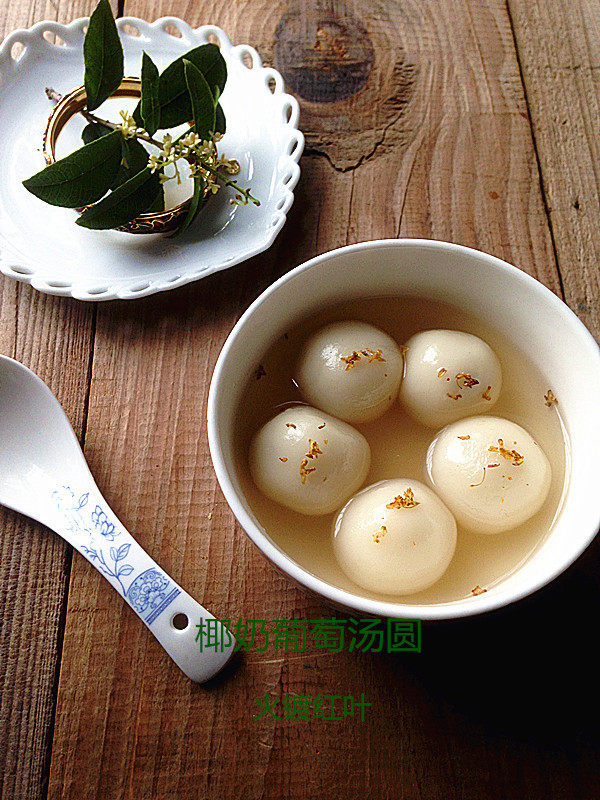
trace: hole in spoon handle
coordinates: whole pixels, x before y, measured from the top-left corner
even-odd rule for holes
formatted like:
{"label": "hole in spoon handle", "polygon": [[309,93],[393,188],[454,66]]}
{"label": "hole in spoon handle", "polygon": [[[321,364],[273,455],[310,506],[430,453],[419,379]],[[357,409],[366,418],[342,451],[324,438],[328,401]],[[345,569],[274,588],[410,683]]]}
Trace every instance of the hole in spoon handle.
{"label": "hole in spoon handle", "polygon": [[207,611],[184,590],[179,589],[180,593],[165,612],[160,615],[149,627],[166,651],[188,677],[197,682],[203,682],[210,679],[222,669],[233,654],[236,642],[234,638],[223,623]]}
{"label": "hole in spoon handle", "polygon": [[235,640],[224,625],[197,602],[157,565],[122,525],[95,486],[83,489],[60,485],[52,494],[57,522],[53,527],[97,568],[134,610],[185,674],[197,683],[211,679],[227,662],[235,649]]}

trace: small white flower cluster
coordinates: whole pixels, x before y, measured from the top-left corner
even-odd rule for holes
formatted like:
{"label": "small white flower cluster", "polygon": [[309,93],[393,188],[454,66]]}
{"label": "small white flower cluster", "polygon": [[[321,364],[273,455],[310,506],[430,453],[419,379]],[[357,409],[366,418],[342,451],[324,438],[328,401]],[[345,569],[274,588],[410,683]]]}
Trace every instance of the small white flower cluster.
{"label": "small white flower cluster", "polygon": [[[191,177],[201,177],[206,192],[216,193],[223,183],[235,188],[238,192],[230,202],[239,205],[246,205],[250,200],[256,205],[260,205],[259,201],[251,195],[249,191],[241,188],[226,176],[240,173],[240,166],[237,161],[218,154],[217,144],[222,138],[221,134],[215,133],[207,140],[202,140],[195,131],[190,131],[174,141],[171,134],[166,133],[160,142],[153,138],[142,128],[137,127],[135,119],[129,112],[121,110],[120,114],[122,121],[118,126],[110,125],[121,131],[125,138],[141,138],[158,148],[158,153],[149,155],[147,165],[152,173],[161,170],[160,181],[164,183],[176,177],[178,183],[182,183],[178,162],[182,159],[188,162]],[[169,165],[173,165],[175,174],[170,176],[165,175],[162,170]]]}
{"label": "small white flower cluster", "polygon": [[177,182],[181,183],[181,177],[178,166],[178,160],[185,159],[189,164],[191,177],[201,176],[207,190],[216,193],[219,189],[216,172],[220,170],[232,175],[238,174],[240,169],[238,162],[218,154],[216,144],[222,137],[220,134],[214,134],[210,140],[203,141],[195,132],[191,131],[176,141],[167,133],[163,138],[162,147],[158,154],[149,155],[148,165],[152,172],[162,169],[171,163],[175,169],[175,175],[170,177],[161,174],[161,182],[163,183],[177,176]]}
{"label": "small white flower cluster", "polygon": [[118,125],[125,139],[133,138],[139,135],[147,135],[144,129],[138,128],[134,118],[127,112],[121,109],[120,114],[123,122]]}

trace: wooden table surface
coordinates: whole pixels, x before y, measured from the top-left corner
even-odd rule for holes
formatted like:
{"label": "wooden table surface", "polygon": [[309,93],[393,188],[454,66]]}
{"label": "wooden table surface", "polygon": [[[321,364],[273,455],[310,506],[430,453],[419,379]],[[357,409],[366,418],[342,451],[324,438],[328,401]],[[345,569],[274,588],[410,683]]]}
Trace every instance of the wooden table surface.
{"label": "wooden table surface", "polygon": [[[0,352],[18,358],[47,381],[67,411],[106,499],[151,554],[190,592],[221,618],[315,618],[332,612],[271,569],[235,523],[217,485],[209,457],[204,419],[209,379],[220,348],[240,313],[275,278],[314,254],[348,243],[383,237],[427,237],[458,242],[500,256],[543,281],[599,336],[600,5],[596,0],[127,0],[114,11],[148,19],[175,14],[193,25],[216,23],[237,43],[250,42],[279,71],[300,101],[307,144],[294,206],[284,231],[267,254],[178,291],[132,302],[89,304],[46,296],[6,278],[0,280]],[[0,668],[0,794],[3,800],[38,798],[165,800],[359,798],[363,800],[595,799],[599,797],[596,630],[600,611],[597,544],[552,586],[509,609],[472,620],[424,625],[422,655],[250,653],[232,674],[205,689],[188,681],[99,574],[55,535],[13,513],[0,509],[1,611]],[[252,719],[265,692],[364,694],[373,705],[365,722],[281,722]],[[67,22],[92,10],[89,0],[9,0],[0,5],[0,35],[47,18]]]}

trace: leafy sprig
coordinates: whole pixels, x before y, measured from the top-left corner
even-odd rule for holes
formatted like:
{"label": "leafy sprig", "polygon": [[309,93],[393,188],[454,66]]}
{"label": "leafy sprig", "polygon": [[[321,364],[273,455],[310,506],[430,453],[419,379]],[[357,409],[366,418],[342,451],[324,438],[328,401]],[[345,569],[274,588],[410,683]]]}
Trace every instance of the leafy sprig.
{"label": "leafy sprig", "polygon": [[[109,0],[100,0],[90,19],[83,46],[85,76],[86,105],[80,112],[88,123],[82,132],[83,146],[23,182],[26,189],[49,204],[84,210],[76,221],[79,226],[95,229],[119,228],[143,213],[164,209],[163,185],[168,179],[164,169],[172,165],[177,181],[181,181],[180,160],[187,161],[194,188],[188,211],[178,230],[188,228],[203,206],[204,199],[223,185],[236,189],[234,203],[259,205],[259,201],[230,177],[239,172],[239,164],[218,154],[217,145],[225,131],[226,123],[220,100],[227,78],[226,64],[217,46],[210,43],[194,48],[175,60],[161,74],[147,52],[142,56],[140,100],[132,114],[121,110],[121,122],[116,123],[93,114],[121,85],[124,75],[123,51]],[[175,140],[169,130],[189,121],[191,126]],[[61,98],[54,90],[46,89],[48,96],[58,102]],[[149,153],[144,144],[155,146],[159,153]],[[167,131],[158,139],[157,131]]]}

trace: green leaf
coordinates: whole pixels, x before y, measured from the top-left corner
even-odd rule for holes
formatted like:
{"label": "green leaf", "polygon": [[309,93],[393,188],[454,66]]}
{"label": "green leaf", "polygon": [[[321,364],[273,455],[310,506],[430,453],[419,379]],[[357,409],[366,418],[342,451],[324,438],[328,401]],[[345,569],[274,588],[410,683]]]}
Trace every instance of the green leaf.
{"label": "green leaf", "polygon": [[87,99],[86,103],[88,110],[92,111],[102,104],[118,88],[122,81],[124,73],[124,60],[122,47],[110,5],[109,0],[100,0],[91,16],[83,45],[85,72],[84,82]]}
{"label": "green leaf", "polygon": [[202,74],[192,62],[184,58],[184,70],[186,83],[191,101],[192,111],[192,117],[194,121],[194,129],[203,141],[208,139],[215,130],[215,108],[213,97],[208,84]]}
{"label": "green leaf", "polygon": [[[114,189],[139,172],[148,164],[149,153],[137,139],[122,139],[122,155],[121,162],[113,183],[110,188]],[[82,140],[87,144],[111,132],[111,129],[99,123],[90,123],[84,127],[82,134]]]}
{"label": "green leaf", "polygon": [[217,133],[224,134],[226,131],[226,118],[220,103],[217,103],[215,111],[215,115],[216,119],[215,124],[215,132]]}
{"label": "green leaf", "polygon": [[140,112],[144,128],[150,136],[153,136],[160,124],[160,107],[158,94],[159,78],[158,68],[144,50],[142,59],[141,78],[141,89]]}
{"label": "green leaf", "polygon": [[[114,183],[111,188],[114,189],[121,185],[144,169],[148,164],[149,153],[141,143],[141,142],[135,139],[125,139],[123,143],[123,161],[120,168]],[[158,193],[150,205],[138,213],[164,211],[165,207],[164,194],[164,187],[160,185]]]}
{"label": "green leaf", "polygon": [[195,219],[202,208],[205,200],[205,184],[203,179],[200,175],[194,178],[194,192],[190,201],[190,205],[186,216],[181,224],[174,234],[174,236],[178,235],[188,228]]}
{"label": "green leaf", "polygon": [[90,122],[84,127],[81,134],[84,144],[88,144],[106,135],[111,132],[111,129],[99,123]]}
{"label": "green leaf", "polygon": [[78,208],[99,200],[110,188],[115,178],[122,159],[122,135],[120,131],[114,131],[89,143],[64,158],[57,161],[23,182],[26,189],[49,204],[72,208]]}
{"label": "green leaf", "polygon": [[156,197],[148,207],[141,213],[161,212],[165,210],[165,199],[164,188],[161,184],[158,195]]}
{"label": "green leaf", "polygon": [[148,164],[149,153],[137,139],[124,139],[122,149],[122,162],[111,188],[115,189],[145,168]]}
{"label": "green leaf", "polygon": [[[214,44],[210,43],[192,49],[174,61],[164,70],[159,79],[160,125],[161,129],[171,128],[189,121],[192,117],[191,104],[185,78],[183,59],[190,61],[201,72],[209,86],[218,88],[219,97],[222,93],[227,79],[227,67],[218,47]],[[142,124],[139,103],[133,115],[137,122]]]}
{"label": "green leaf", "polygon": [[[137,139],[124,139],[122,145],[122,160],[114,181],[110,188],[114,189],[142,170],[148,164],[148,152]],[[90,123],[82,130],[82,137],[85,143],[93,141],[106,133],[110,133],[110,129],[99,123]],[[159,193],[155,199],[145,212],[165,211],[164,189],[161,184]]]}
{"label": "green leaf", "polygon": [[158,172],[151,173],[150,168],[146,167],[94,205],[86,209],[76,221],[78,225],[91,229],[101,230],[116,228],[130,221],[143,212],[149,207],[159,193],[161,186]]}

